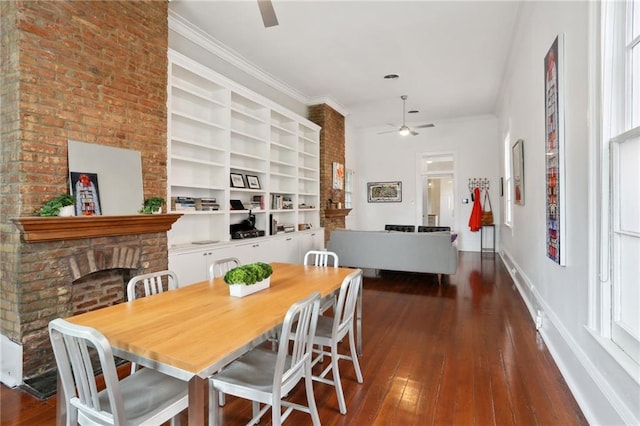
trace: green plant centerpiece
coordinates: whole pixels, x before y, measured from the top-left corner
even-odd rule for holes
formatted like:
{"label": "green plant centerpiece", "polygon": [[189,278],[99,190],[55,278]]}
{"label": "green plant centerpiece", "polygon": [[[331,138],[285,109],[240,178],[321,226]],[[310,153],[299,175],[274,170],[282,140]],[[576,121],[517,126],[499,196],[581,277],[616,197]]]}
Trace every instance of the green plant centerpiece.
{"label": "green plant centerpiece", "polygon": [[38,212],[40,216],[58,216],[62,208],[68,206],[74,206],[76,200],[74,196],[67,194],[61,194],[45,203]]}
{"label": "green plant centerpiece", "polygon": [[270,284],[270,277],[273,272],[271,265],[261,262],[254,263],[238,266],[228,271],[224,277],[224,282],[228,284],[231,296],[242,297],[255,292],[268,288]]}
{"label": "green plant centerpiece", "polygon": [[139,210],[139,213],[146,214],[150,214],[162,212],[161,211],[162,206],[165,205],[165,199],[161,197],[151,197],[144,200],[142,209]]}

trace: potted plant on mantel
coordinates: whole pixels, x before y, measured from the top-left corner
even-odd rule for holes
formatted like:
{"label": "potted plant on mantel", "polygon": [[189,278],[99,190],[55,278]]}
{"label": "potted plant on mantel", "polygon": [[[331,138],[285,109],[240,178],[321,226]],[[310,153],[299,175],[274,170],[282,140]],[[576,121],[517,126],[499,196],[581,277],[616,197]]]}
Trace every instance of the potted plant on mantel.
{"label": "potted plant on mantel", "polygon": [[139,213],[146,214],[160,214],[162,210],[162,206],[166,203],[165,202],[164,198],[160,197],[151,197],[144,200],[142,209],[139,210]]}
{"label": "potted plant on mantel", "polygon": [[38,212],[40,216],[50,217],[51,216],[75,216],[75,204],[76,200],[74,196],[67,194],[62,194],[45,203]]}
{"label": "potted plant on mantel", "polygon": [[224,282],[229,285],[230,295],[236,297],[242,297],[270,287],[270,277],[273,272],[271,265],[261,262],[248,264],[239,266],[232,269],[227,272],[224,277]]}

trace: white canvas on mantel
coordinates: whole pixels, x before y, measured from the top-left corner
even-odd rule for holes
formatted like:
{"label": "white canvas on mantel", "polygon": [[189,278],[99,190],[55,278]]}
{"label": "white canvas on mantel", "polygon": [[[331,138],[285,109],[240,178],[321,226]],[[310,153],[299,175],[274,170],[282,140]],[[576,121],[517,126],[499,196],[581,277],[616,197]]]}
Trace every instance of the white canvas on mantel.
{"label": "white canvas on mantel", "polygon": [[100,189],[100,199],[102,215],[135,215],[142,206],[143,198],[143,191],[141,161],[141,153],[137,151],[69,140],[68,145],[69,172],[79,171],[97,173]]}

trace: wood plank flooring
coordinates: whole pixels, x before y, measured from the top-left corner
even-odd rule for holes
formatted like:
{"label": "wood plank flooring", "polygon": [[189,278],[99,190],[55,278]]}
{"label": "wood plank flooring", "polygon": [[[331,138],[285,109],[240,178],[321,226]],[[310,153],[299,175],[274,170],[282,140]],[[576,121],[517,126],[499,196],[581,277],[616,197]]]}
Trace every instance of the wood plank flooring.
{"label": "wood plank flooring", "polygon": [[[316,382],[314,391],[323,425],[573,425],[587,425],[586,421],[535,328],[522,300],[500,260],[492,255],[463,252],[460,256],[458,272],[439,285],[435,275],[383,272],[380,278],[364,278],[364,353],[360,360],[365,383],[357,384],[352,364],[341,360],[341,373],[348,411],[345,416],[339,414],[334,388]],[[55,397],[42,402],[20,390],[1,388],[1,425],[55,425]],[[252,414],[250,402],[228,396],[221,423],[226,426],[246,424]],[[306,414],[294,412],[285,424],[302,425],[312,424]],[[304,402],[304,388],[299,386],[289,399]],[[260,424],[271,424],[269,417]],[[186,424],[186,413],[182,420]]]}

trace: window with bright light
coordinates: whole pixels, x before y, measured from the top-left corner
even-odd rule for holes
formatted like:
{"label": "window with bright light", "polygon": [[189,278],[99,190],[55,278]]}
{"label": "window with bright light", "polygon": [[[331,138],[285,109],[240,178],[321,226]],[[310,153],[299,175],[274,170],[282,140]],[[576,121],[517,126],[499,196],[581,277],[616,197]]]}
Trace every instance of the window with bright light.
{"label": "window with bright light", "polygon": [[640,314],[638,307],[640,288],[637,281],[640,274],[640,179],[640,0],[632,0],[625,2],[602,2],[601,23],[602,48],[601,57],[602,84],[601,89],[602,132],[600,152],[602,207],[600,214],[601,243],[600,252],[601,263],[600,270],[601,300],[600,307],[602,315],[601,334],[609,339],[635,362],[640,364]]}
{"label": "window with bright light", "polygon": [[504,224],[508,226],[512,226],[512,210],[513,206],[512,201],[512,173],[511,169],[512,159],[512,152],[510,139],[510,135],[508,133],[504,141],[504,173],[505,175],[503,184],[504,208]]}

